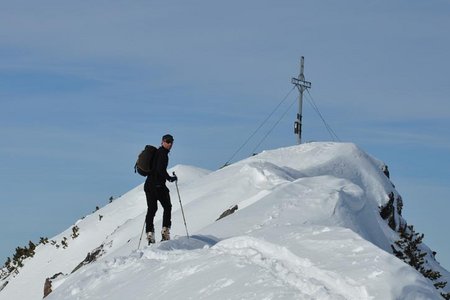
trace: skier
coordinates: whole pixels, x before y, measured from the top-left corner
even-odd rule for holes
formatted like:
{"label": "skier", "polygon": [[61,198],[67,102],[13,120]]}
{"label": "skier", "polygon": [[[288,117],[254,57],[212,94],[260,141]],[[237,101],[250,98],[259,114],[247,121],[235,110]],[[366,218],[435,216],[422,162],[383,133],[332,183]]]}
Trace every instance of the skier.
{"label": "skier", "polygon": [[172,207],[170,197],[169,190],[165,184],[166,180],[173,182],[177,180],[177,176],[171,176],[167,173],[168,159],[168,155],[172,147],[174,139],[172,135],[167,134],[162,137],[161,147],[156,151],[152,166],[152,170],[145,182],[144,189],[146,196],[147,204],[148,208],[146,218],[146,229],[148,244],[155,243],[155,237],[153,220],[158,208],[157,201],[159,201],[164,209],[161,236],[162,234],[162,241],[166,240],[170,240],[171,212]]}

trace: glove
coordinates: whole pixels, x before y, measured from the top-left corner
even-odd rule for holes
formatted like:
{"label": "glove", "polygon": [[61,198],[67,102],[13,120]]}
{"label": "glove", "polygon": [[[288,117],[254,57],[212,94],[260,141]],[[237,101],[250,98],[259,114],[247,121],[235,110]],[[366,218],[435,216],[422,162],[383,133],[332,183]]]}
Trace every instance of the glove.
{"label": "glove", "polygon": [[171,182],[177,181],[178,180],[177,176],[171,176],[173,177],[169,177],[168,181]]}

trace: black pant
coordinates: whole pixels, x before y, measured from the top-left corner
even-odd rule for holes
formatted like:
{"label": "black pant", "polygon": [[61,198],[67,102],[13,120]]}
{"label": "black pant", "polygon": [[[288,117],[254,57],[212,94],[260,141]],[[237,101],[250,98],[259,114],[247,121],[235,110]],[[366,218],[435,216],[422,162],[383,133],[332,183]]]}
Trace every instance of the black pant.
{"label": "black pant", "polygon": [[164,210],[163,213],[163,219],[162,226],[170,228],[171,226],[171,212],[172,208],[169,191],[166,186],[160,186],[156,187],[146,183],[144,188],[146,196],[148,208],[146,218],[146,232],[154,232],[154,225],[153,223],[154,217],[158,208],[157,201],[159,200]]}

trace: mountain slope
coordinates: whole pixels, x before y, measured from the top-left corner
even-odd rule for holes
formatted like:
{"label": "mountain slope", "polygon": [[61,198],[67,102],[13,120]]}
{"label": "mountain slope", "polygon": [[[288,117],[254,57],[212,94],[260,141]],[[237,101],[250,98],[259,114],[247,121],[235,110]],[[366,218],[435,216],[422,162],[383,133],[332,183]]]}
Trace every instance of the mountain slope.
{"label": "mountain slope", "polygon": [[[175,166],[189,231],[193,235],[187,239],[175,186],[170,184],[173,208],[172,240],[148,247],[143,245],[137,250],[146,210],[144,193],[141,185],[93,214],[77,222],[80,236],[71,239],[72,228],[51,239],[59,244],[67,236],[69,245],[65,249],[49,244],[37,246],[35,257],[26,260],[18,275],[7,278],[9,282],[0,293],[0,299],[41,299],[45,279],[59,272],[64,273],[53,281],[53,292],[45,299],[143,299],[168,297],[172,299],[442,299],[432,282],[391,254],[391,245],[400,237],[380,216],[380,207],[388,204],[390,192],[397,198],[398,193],[381,170],[383,163],[371,157],[352,144],[332,143],[311,143],[268,151],[213,172],[185,166]],[[449,273],[440,267],[431,255],[431,251],[424,245],[424,251],[428,251],[427,264],[440,271],[445,281],[450,278]],[[70,274],[86,257],[88,252],[96,253],[95,262],[87,264]],[[217,221],[222,212],[235,205],[239,207],[235,213]],[[155,227],[160,228],[161,208],[155,219]]]}

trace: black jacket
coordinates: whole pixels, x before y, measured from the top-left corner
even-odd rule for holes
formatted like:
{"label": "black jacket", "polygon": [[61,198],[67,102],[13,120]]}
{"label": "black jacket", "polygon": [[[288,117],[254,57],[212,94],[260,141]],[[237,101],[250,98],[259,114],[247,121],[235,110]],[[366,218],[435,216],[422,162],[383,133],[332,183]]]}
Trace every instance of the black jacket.
{"label": "black jacket", "polygon": [[153,162],[151,174],[147,178],[146,182],[146,186],[159,187],[165,186],[165,182],[171,177],[167,172],[168,160],[168,156],[169,150],[168,150],[161,146],[157,150],[154,157]]}

